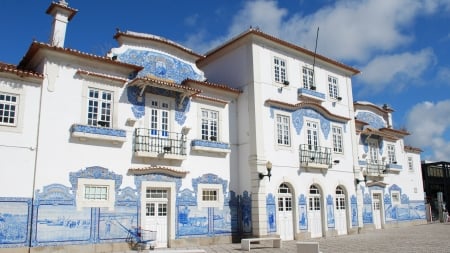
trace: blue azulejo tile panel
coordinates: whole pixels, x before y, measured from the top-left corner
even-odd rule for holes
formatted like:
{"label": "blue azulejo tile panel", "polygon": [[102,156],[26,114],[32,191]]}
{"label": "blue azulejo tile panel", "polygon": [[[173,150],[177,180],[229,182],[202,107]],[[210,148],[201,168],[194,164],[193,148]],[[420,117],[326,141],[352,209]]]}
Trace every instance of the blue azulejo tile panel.
{"label": "blue azulejo tile panel", "polygon": [[300,230],[307,230],[308,228],[307,208],[306,203],[306,198],[304,194],[301,194],[299,197],[298,201],[299,215],[299,226]]}
{"label": "blue azulejo tile panel", "polygon": [[231,210],[229,206],[224,206],[222,209],[218,208],[214,208],[213,211],[213,233],[214,235],[225,234],[230,234],[232,230],[232,225]]}
{"label": "blue azulejo tile panel", "polygon": [[209,226],[209,217],[208,208],[203,208],[199,209],[198,207],[188,206],[179,206],[178,209],[179,218],[178,225],[178,235],[182,237],[184,236],[201,235],[207,235]]}
{"label": "blue azulejo tile panel", "polygon": [[334,208],[333,203],[333,197],[330,195],[328,195],[327,198],[327,224],[329,228],[334,228],[335,226]]}
{"label": "blue azulejo tile panel", "polygon": [[139,76],[143,76],[152,75],[160,78],[169,79],[179,83],[188,78],[196,80],[203,80],[204,78],[203,73],[196,70],[189,64],[174,57],[169,55],[153,51],[142,50],[132,49],[127,49],[123,54],[118,55],[118,59],[123,62],[137,65],[145,67],[139,72]]}
{"label": "blue azulejo tile panel", "polygon": [[47,245],[57,243],[75,241],[89,241],[91,238],[92,210],[87,208],[78,211],[74,205],[40,205],[37,210],[38,213],[37,218],[36,239],[37,245]]}
{"label": "blue azulejo tile panel", "polygon": [[105,208],[100,208],[99,221],[99,240],[106,240],[127,239],[128,231],[132,230],[137,227],[138,222],[137,217],[137,206],[116,206],[114,211],[110,211]]}
{"label": "blue azulejo tile panel", "polygon": [[269,233],[275,233],[277,232],[276,217],[276,209],[275,196],[272,194],[268,194],[268,195],[266,198],[266,210],[267,214],[268,230]]}
{"label": "blue azulejo tile panel", "polygon": [[357,199],[355,195],[352,195],[351,198],[351,220],[353,228],[358,226],[358,212],[357,203]]}
{"label": "blue azulejo tile panel", "polygon": [[31,199],[23,198],[0,198],[0,248],[7,247],[15,247],[26,246],[29,241],[29,234],[30,226],[29,226],[31,206]]}
{"label": "blue azulejo tile panel", "polygon": [[241,205],[242,225],[242,231],[244,234],[248,234],[252,232],[252,227],[251,210],[252,206],[251,205],[251,197],[247,191],[244,191],[244,192],[241,198]]}

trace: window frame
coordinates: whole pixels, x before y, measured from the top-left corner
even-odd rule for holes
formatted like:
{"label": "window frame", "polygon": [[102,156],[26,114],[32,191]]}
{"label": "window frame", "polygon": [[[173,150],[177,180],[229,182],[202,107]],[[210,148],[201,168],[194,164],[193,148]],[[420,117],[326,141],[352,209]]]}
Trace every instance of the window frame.
{"label": "window frame", "polygon": [[[319,144],[321,143],[320,136],[321,132],[320,127],[320,122],[314,120],[308,119],[307,119],[305,123],[306,129],[305,127],[306,134],[305,132],[306,143],[309,151],[316,151],[320,149],[321,145]],[[314,137],[314,131],[316,134],[316,138],[311,138]]]}
{"label": "window frame", "polygon": [[[223,209],[224,201],[223,187],[222,184],[198,184],[197,193],[197,201],[198,207],[199,209],[204,208],[213,207],[218,208],[222,210]],[[215,200],[205,200],[203,199],[203,195],[204,191],[216,191],[217,195],[217,199]]]}
{"label": "window frame", "polygon": [[[0,112],[2,112],[0,115],[0,125],[4,127],[16,127],[18,124],[18,114],[20,102],[20,96],[16,94],[7,92],[0,91]],[[5,122],[3,120],[5,117],[9,122],[12,118],[13,119],[13,123]],[[10,97],[10,99],[14,99],[16,101],[7,101],[6,98],[7,98]],[[5,112],[8,112],[9,116],[5,116]],[[11,112],[12,112],[14,116],[12,117],[10,116]],[[10,110],[12,106],[14,109]],[[6,107],[10,107],[7,110]]]}
{"label": "window frame", "polygon": [[[0,94],[6,94],[16,96],[18,101],[16,105],[15,116],[15,125],[0,124],[0,131],[11,132],[21,132],[23,129],[23,125],[25,102],[26,97],[25,96],[25,92],[24,87],[25,89],[26,85],[18,85],[18,88],[14,88],[14,89],[8,86],[6,86],[0,85]],[[10,82],[16,84],[15,80]]]}
{"label": "window frame", "polygon": [[[276,138],[276,142],[278,146],[287,147],[291,147],[291,117],[288,115],[277,113],[275,117]],[[281,121],[278,120],[280,119]]]}
{"label": "window frame", "polygon": [[[99,127],[112,128],[113,122],[114,100],[114,91],[99,88],[90,86],[87,86],[87,103],[86,121],[88,126]],[[95,113],[96,117],[89,116],[95,114],[90,108],[96,108],[97,110]],[[98,97],[93,97],[90,95],[94,92],[98,93]],[[92,105],[93,103],[97,103],[97,107]],[[105,93],[107,96],[107,98],[104,98]]]}
{"label": "window frame", "polygon": [[408,167],[409,171],[414,171],[414,164],[413,157],[409,156],[407,157]]}
{"label": "window frame", "polygon": [[[200,110],[200,139],[203,140],[212,141],[216,142],[219,141],[220,119],[220,111],[205,107],[201,107]],[[206,135],[204,132],[204,123],[205,119],[207,122],[206,126],[208,127]],[[215,114],[216,118],[214,119],[210,117],[211,114]],[[215,131],[214,131],[210,128],[213,127],[213,123],[215,123]],[[206,118],[204,116],[204,111],[208,114]]]}
{"label": "window frame", "polygon": [[284,84],[283,83],[288,80],[287,75],[287,61],[284,59],[280,57],[274,56],[273,59],[273,78],[276,83]]}
{"label": "window frame", "polygon": [[314,77],[314,69],[307,66],[303,66],[302,69],[302,86],[304,89],[308,89],[311,90],[316,89],[316,87]]}
{"label": "window frame", "polygon": [[387,149],[388,157],[387,156],[388,160],[388,164],[393,164],[397,163],[396,157],[395,146],[394,144],[387,144],[387,148],[385,149]]}
{"label": "window frame", "polygon": [[[400,205],[401,203],[401,196],[399,191],[392,191],[391,194],[391,203],[393,206],[396,205]],[[397,197],[394,197],[395,196]]]}
{"label": "window frame", "polygon": [[[333,124],[332,129],[332,133],[333,151],[334,153],[343,154],[344,152],[344,144],[343,131],[343,127],[339,126],[334,126]],[[337,130],[338,128],[339,132],[338,134],[337,132],[336,134],[335,129]],[[340,146],[339,144],[340,141]]]}
{"label": "window frame", "polygon": [[82,109],[80,117],[80,122],[85,125],[93,127],[103,127],[101,126],[97,126],[89,125],[88,118],[89,108],[88,103],[89,105],[89,92],[90,88],[111,92],[111,97],[112,101],[111,106],[111,111],[110,118],[111,116],[110,126],[106,128],[117,128],[118,124],[119,97],[120,92],[119,91],[120,88],[115,86],[114,84],[109,84],[100,82],[90,79],[85,79],[83,83],[82,96]]}
{"label": "window frame", "polygon": [[[103,179],[81,178],[78,179],[77,187],[76,202],[77,210],[81,210],[82,208],[103,207],[107,208],[110,210],[114,210],[115,198],[115,180]],[[107,187],[107,195],[106,199],[92,199],[86,198],[86,190],[89,186],[98,187]]]}
{"label": "window frame", "polygon": [[328,94],[331,99],[339,100],[340,97],[339,92],[339,85],[338,78],[333,76],[329,75],[327,81],[328,79]]}

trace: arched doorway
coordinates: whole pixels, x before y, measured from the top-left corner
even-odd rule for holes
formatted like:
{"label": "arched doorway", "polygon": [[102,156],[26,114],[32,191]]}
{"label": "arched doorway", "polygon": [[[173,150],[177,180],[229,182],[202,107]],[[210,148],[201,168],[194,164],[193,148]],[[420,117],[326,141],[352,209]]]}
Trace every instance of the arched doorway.
{"label": "arched doorway", "polygon": [[311,185],[309,193],[308,202],[308,230],[310,233],[312,238],[322,237],[322,226],[321,203],[321,194],[319,189],[315,185]]}
{"label": "arched doorway", "polygon": [[347,223],[346,212],[347,214],[346,207],[346,198],[344,189],[340,186],[338,186],[337,188],[336,186],[335,197],[335,219],[337,234],[339,235],[343,235],[347,234]]}
{"label": "arched doorway", "polygon": [[278,230],[281,240],[293,240],[294,238],[293,213],[293,208],[292,210],[293,204],[292,193],[290,188],[287,184],[283,183],[278,187],[278,223],[277,221],[278,226]]}

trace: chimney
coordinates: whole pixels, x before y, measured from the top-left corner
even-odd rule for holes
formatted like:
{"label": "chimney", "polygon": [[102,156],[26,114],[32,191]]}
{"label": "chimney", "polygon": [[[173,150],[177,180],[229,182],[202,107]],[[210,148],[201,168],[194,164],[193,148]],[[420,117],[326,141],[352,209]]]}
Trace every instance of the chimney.
{"label": "chimney", "polygon": [[66,33],[67,23],[74,17],[78,10],[68,7],[68,3],[64,0],[60,0],[59,2],[52,2],[52,3],[47,10],[46,13],[54,17],[52,27],[52,32],[50,38],[49,44],[53,46],[64,47],[65,35]]}

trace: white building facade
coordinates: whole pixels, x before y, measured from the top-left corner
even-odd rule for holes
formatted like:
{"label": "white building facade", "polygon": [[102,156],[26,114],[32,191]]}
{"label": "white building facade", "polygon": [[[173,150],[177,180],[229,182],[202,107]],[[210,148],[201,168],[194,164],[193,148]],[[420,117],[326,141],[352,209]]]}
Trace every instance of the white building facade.
{"label": "white building facade", "polygon": [[[420,150],[403,146],[404,131],[393,130],[391,119],[370,122],[367,110],[375,114],[392,112],[372,105],[353,103],[351,80],[358,70],[253,29],[247,31],[205,55],[200,55],[172,41],[154,35],[118,31],[115,36],[120,46],[111,49],[107,56],[97,56],[64,47],[66,25],[78,12],[61,1],[50,5],[46,12],[54,17],[52,36],[49,43],[33,42],[19,66],[0,64],[0,142],[2,175],[0,179],[0,251],[13,248],[18,251],[29,248],[63,246],[70,251],[71,247],[83,247],[90,252],[123,249],[129,232],[137,228],[156,231],[155,246],[160,247],[174,247],[178,245],[228,242],[242,237],[276,235],[285,240],[348,234],[365,227],[379,227],[401,221],[405,224],[425,221],[420,170]],[[396,162],[387,164],[389,172],[382,182],[368,173],[371,167],[363,162],[370,141],[374,138],[387,147],[378,152]],[[372,205],[379,195],[383,204],[379,224]],[[383,122],[374,136],[366,125]],[[407,208],[414,209],[417,213],[405,215]],[[396,152],[393,159],[391,145]],[[359,181],[364,176],[370,180]]]}

